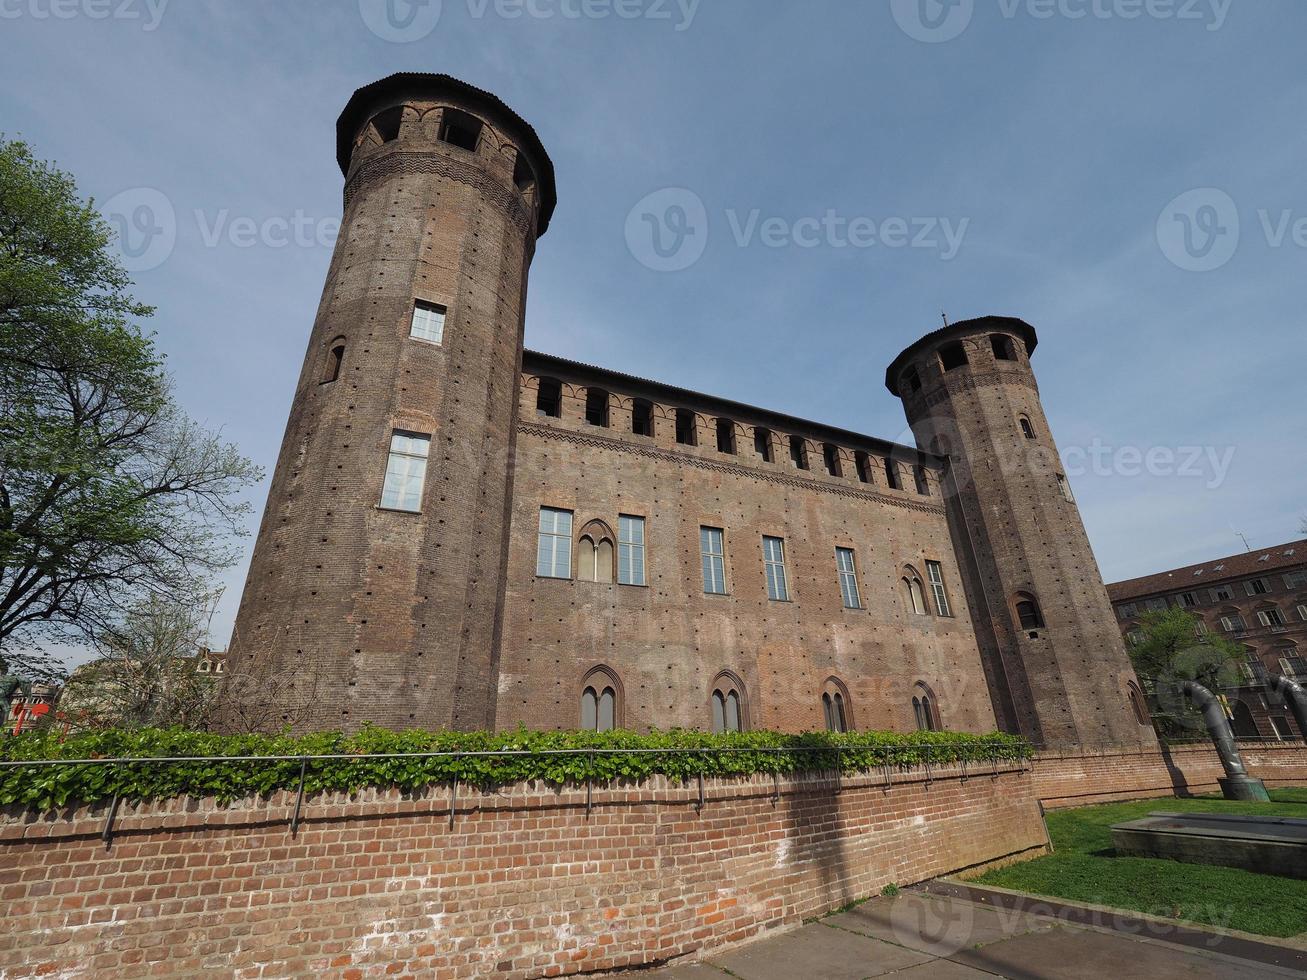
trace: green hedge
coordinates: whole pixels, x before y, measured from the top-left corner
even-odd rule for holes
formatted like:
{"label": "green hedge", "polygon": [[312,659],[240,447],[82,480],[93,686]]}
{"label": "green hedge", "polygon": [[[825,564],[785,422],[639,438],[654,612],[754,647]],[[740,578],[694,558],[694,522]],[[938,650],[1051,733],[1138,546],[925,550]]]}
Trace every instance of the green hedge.
{"label": "green hedge", "polygon": [[[587,780],[638,780],[659,773],[681,781],[698,775],[737,776],[804,771],[866,771],[888,763],[896,767],[920,766],[928,756],[934,763],[1026,759],[1032,754],[1029,745],[1018,737],[998,733],[982,736],[945,732],[921,732],[908,735],[881,732],[784,734],[767,731],[715,735],[685,730],[639,734],[623,731],[600,733],[565,731],[455,732],[391,731],[368,727],[356,734],[323,733],[299,737],[262,735],[227,736],[179,730],[108,731],[75,735],[62,741],[53,733],[25,734],[0,741],[0,761],[153,757],[359,755],[359,760],[309,760],[305,793],[397,787],[407,791],[458,780],[484,788],[538,778],[556,785]],[[116,792],[129,800],[214,796],[226,800],[298,787],[300,762],[296,759],[275,762],[221,761],[0,768],[0,803],[43,808],[111,799]],[[362,757],[385,753],[507,751],[529,752],[500,758],[462,757],[371,759]],[[545,750],[586,749],[665,749],[669,752],[548,755]],[[784,748],[813,750],[800,752],[758,751]]]}

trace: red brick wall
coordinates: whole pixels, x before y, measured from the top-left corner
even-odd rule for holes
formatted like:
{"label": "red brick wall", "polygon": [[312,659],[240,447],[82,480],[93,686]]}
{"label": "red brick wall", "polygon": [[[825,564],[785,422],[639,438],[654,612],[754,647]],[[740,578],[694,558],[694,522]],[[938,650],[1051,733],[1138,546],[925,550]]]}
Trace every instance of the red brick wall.
{"label": "red brick wall", "polygon": [[0,816],[0,892],[7,920],[0,941],[0,977],[86,972],[103,976],[192,975],[359,977],[403,973],[445,977],[561,975],[655,962],[746,939],[877,892],[887,883],[907,883],[1015,854],[1037,853],[1046,842],[1028,770],[998,774],[898,774],[888,788],[879,776],[782,781],[775,799],[771,779],[708,782],[702,811],[696,783],[680,788],[657,780],[634,788],[596,788],[588,818],[585,789],[562,791],[521,784],[490,795],[461,792],[454,828],[450,829],[448,789],[418,799],[391,792],[309,801],[297,838],[287,829],[293,798],[219,808],[209,799],[122,807],[109,848],[102,844],[103,806],[46,816],[12,811]]}
{"label": "red brick wall", "polygon": [[[1042,753],[1035,759],[1033,772],[1037,795],[1049,809],[1103,802],[1154,797],[1195,795],[1220,792],[1217,780],[1224,774],[1215,749],[1207,744],[1152,750],[1061,753]],[[1242,743],[1239,748],[1250,774],[1263,780],[1267,786],[1307,785],[1307,745],[1290,743]]]}

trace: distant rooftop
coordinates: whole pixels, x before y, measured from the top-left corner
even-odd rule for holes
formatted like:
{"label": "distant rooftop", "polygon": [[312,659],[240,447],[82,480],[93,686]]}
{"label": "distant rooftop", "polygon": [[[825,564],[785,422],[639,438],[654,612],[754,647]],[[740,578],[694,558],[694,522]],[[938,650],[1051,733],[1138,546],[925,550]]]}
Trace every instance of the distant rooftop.
{"label": "distant rooftop", "polygon": [[1252,577],[1264,572],[1307,565],[1307,539],[1305,539],[1171,570],[1107,585],[1109,595],[1114,602],[1178,591],[1185,591],[1214,582]]}

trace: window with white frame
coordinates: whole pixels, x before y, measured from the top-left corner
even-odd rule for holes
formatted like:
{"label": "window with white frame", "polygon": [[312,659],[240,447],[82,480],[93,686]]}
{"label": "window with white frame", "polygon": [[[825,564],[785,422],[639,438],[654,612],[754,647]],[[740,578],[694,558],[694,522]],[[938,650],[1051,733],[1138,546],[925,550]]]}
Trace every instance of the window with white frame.
{"label": "window with white frame", "polygon": [[1299,604],[1297,607],[1297,612],[1301,621],[1307,622],[1307,604]]}
{"label": "window with white frame", "polygon": [[724,559],[724,533],[722,529],[704,526],[700,528],[703,587],[705,593],[722,595],[726,594]]}
{"label": "window with white frame", "polygon": [[1229,586],[1219,586],[1210,590],[1212,601],[1217,602],[1228,601],[1233,598],[1233,589]]}
{"label": "window with white frame", "polygon": [[1284,575],[1284,581],[1286,588],[1293,589],[1307,586],[1307,571],[1296,571]]}
{"label": "window with white frame", "polygon": [[788,601],[789,597],[784,557],[784,542],[782,538],[777,537],[763,536],[764,562],[768,596],[770,600]]}
{"label": "window with white frame", "polygon": [[1276,627],[1285,625],[1285,620],[1282,614],[1278,608],[1269,608],[1257,611],[1257,616],[1259,624],[1264,627]]}
{"label": "window with white frame", "polygon": [[1196,606],[1198,602],[1196,593],[1190,592],[1180,593],[1180,603],[1183,608],[1190,608]]}
{"label": "window with white frame", "polygon": [[1248,596],[1252,596],[1266,594],[1269,590],[1268,583],[1263,579],[1255,579],[1244,582],[1245,591]]}
{"label": "window with white frame", "polygon": [[642,586],[646,584],[645,569],[645,518],[636,516],[619,515],[619,531],[618,580],[620,584]]}
{"label": "window with white frame", "polygon": [[418,300],[414,303],[410,334],[412,338],[436,344],[442,344],[447,309],[439,305]]}
{"label": "window with white frame", "polygon": [[566,579],[571,577],[571,554],[573,514],[569,511],[543,507],[540,511],[537,564],[537,576]]}
{"label": "window with white frame", "polygon": [[1225,632],[1235,632],[1245,630],[1245,624],[1241,616],[1234,613],[1220,616],[1219,621],[1222,628]]}
{"label": "window with white frame", "polygon": [[1074,497],[1069,483],[1065,475],[1061,474],[1056,474],[1056,478],[1059,491],[1065,500],[1069,502],[1074,502]]}
{"label": "window with white frame", "polygon": [[856,574],[855,555],[853,549],[836,547],[836,554],[839,582],[844,608],[853,609],[861,609],[861,603]]}
{"label": "window with white frame", "polygon": [[944,583],[941,563],[937,561],[926,560],[927,575],[934,599],[937,615],[948,617],[952,615]]}
{"label": "window with white frame", "polygon": [[430,447],[430,436],[397,431],[392,436],[381,500],[382,508],[415,512],[420,511]]}

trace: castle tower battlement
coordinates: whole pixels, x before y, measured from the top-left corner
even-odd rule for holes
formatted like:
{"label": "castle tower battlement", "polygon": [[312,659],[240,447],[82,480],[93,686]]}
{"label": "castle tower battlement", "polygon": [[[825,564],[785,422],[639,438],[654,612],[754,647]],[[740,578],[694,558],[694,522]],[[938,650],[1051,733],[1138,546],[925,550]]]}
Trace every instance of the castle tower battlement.
{"label": "castle tower battlement", "polygon": [[227,699],[277,705],[282,716],[259,720],[263,728],[287,721],[300,730],[353,729],[365,720],[395,728],[493,728],[495,721],[497,670],[527,279],[536,240],[546,229],[556,201],[552,165],[533,129],[499,99],[446,75],[394,74],[355,93],[337,122],[338,161],[345,176],[343,220],[301,372],[234,632]]}
{"label": "castle tower battlement", "polygon": [[1153,728],[1140,722],[1131,698],[1140,698],[1134,672],[1123,646],[1114,614],[1045,414],[1030,359],[1039,339],[1032,325],[1011,317],[985,317],[953,324],[926,336],[903,351],[887,369],[886,386],[901,399],[919,446],[950,459],[946,483],[950,521],[967,587],[990,692],[1001,726],[1047,747],[1154,743]]}

